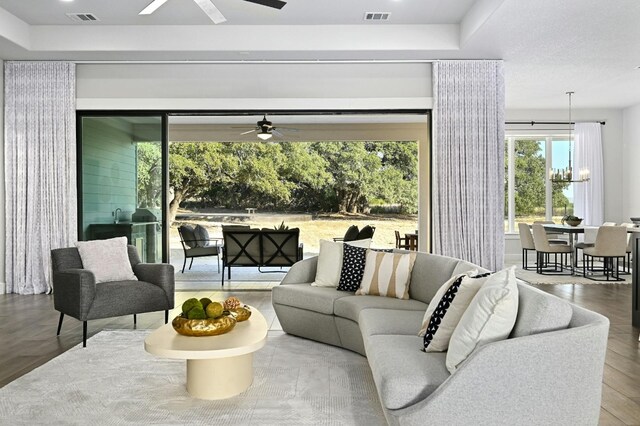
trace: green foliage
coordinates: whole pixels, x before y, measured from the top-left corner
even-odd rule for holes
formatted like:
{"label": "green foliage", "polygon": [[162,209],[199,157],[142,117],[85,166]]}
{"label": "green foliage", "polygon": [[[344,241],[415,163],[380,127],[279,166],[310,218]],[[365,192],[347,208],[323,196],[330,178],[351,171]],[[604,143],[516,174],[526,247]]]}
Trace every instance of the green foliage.
{"label": "green foliage", "polygon": [[252,204],[262,209],[359,212],[366,211],[373,199],[389,204],[398,204],[405,213],[417,213],[417,144],[413,142],[338,142],[228,143],[171,143],[170,148],[170,184],[174,191],[174,199],[171,204],[172,218],[180,203],[187,199],[201,202],[206,205],[238,209]]}
{"label": "green foliage", "polygon": [[161,146],[157,143],[139,143],[136,145],[137,159],[137,179],[138,207],[147,208],[158,208],[161,206],[162,186],[162,165]]}
{"label": "green foliage", "polygon": [[200,301],[198,299],[194,298],[190,298],[183,303],[182,308],[182,313],[186,315],[195,307],[198,307],[202,309],[202,305]]}
{"label": "green foliage", "polygon": [[280,225],[276,226],[274,226],[274,230],[283,231],[285,231],[289,229],[290,228],[286,225],[285,224],[283,220]]}

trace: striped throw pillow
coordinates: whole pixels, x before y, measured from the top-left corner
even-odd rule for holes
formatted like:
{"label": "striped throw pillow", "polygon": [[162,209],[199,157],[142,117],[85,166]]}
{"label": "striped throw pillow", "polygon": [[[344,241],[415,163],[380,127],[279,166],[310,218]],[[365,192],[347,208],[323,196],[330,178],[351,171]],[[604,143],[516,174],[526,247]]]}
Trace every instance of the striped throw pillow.
{"label": "striped throw pillow", "polygon": [[389,253],[372,250],[368,250],[366,260],[364,273],[361,285],[355,295],[374,295],[404,299],[409,299],[409,288],[411,276],[411,272],[416,258],[416,253]]}

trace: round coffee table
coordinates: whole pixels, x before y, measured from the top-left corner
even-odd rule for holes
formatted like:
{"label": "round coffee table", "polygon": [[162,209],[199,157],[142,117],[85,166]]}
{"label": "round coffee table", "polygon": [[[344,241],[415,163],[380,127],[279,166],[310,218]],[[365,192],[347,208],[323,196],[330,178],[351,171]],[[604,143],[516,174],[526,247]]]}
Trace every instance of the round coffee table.
{"label": "round coffee table", "polygon": [[145,339],[144,346],[147,352],[162,357],[187,360],[187,390],[191,396],[201,399],[215,400],[228,398],[239,394],[249,388],[253,380],[253,353],[265,345],[268,327],[265,317],[255,308],[251,308],[252,314],[249,320],[237,323],[233,330],[223,335],[200,337],[183,336],[177,333],[169,323],[154,331]]}

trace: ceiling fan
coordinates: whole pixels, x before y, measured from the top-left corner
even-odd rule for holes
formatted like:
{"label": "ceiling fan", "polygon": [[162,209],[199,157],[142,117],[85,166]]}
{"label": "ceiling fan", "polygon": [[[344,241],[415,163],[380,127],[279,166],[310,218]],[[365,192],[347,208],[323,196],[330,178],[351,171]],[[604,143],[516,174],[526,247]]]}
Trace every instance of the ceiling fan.
{"label": "ceiling fan", "polygon": [[[215,24],[221,23],[226,21],[226,19],[216,6],[213,4],[212,0],[193,0]],[[242,0],[249,2],[277,9],[281,9],[286,5],[286,1],[276,0]],[[151,14],[169,0],[153,0],[150,4],[141,11],[138,15],[147,15]]]}
{"label": "ceiling fan", "polygon": [[[244,132],[240,133],[240,135],[244,135],[249,134],[254,132],[258,132],[257,137],[263,140],[268,140],[274,135],[281,137],[285,136],[280,132],[273,126],[272,122],[266,119],[266,115],[264,115],[262,120],[258,121],[255,128],[251,130]],[[298,129],[287,129],[290,130],[295,131]]]}

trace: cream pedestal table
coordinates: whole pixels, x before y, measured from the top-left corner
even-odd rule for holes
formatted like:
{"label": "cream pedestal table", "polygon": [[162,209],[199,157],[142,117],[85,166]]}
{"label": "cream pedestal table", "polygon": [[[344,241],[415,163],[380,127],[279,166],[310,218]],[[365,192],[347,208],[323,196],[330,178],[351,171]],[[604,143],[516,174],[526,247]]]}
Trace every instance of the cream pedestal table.
{"label": "cream pedestal table", "polygon": [[200,337],[183,336],[177,333],[170,324],[166,324],[153,332],[145,339],[144,345],[147,352],[162,357],[187,360],[187,381],[186,386],[190,395],[200,399],[215,400],[228,398],[239,394],[249,388],[253,380],[253,353],[265,345],[268,327],[265,318],[257,309],[251,308],[252,314],[249,320],[237,323],[233,330],[223,335]]}

